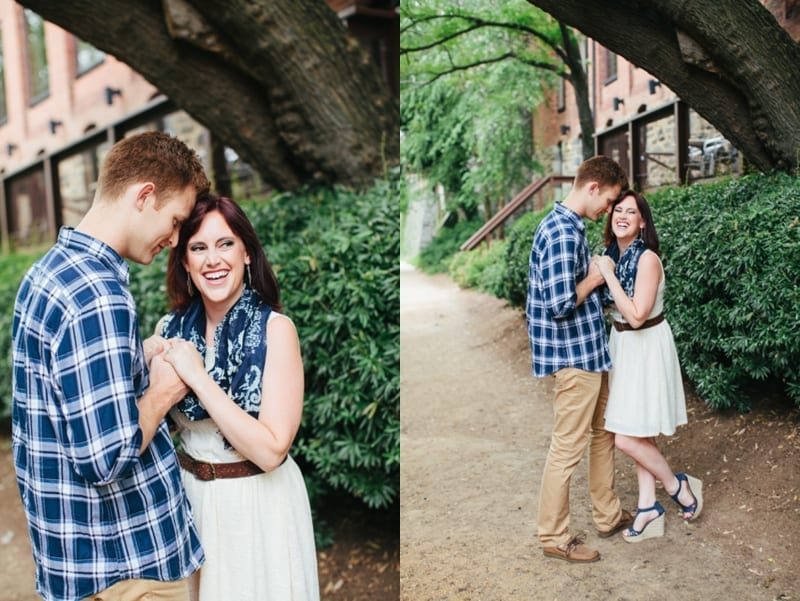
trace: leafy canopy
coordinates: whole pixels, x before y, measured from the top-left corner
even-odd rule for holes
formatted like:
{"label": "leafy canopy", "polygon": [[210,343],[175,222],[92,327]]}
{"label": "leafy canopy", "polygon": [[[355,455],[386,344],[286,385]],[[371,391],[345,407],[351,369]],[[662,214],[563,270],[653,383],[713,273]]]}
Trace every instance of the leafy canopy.
{"label": "leafy canopy", "polygon": [[416,0],[404,4],[402,11],[401,74],[401,159],[405,167],[445,186],[450,204],[470,210],[483,200],[494,202],[510,198],[514,191],[528,183],[535,168],[531,138],[531,108],[540,103],[546,87],[551,86],[555,75],[544,77],[539,66],[556,75],[564,64],[553,58],[553,46],[558,38],[558,24],[545,14],[522,1],[515,0],[497,8],[475,0],[460,2],[457,6],[441,0]]}

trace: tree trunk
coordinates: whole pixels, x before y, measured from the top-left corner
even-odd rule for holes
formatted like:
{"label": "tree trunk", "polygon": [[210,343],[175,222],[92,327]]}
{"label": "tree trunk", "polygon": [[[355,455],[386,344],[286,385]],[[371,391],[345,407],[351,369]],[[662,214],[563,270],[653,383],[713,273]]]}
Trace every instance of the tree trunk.
{"label": "tree trunk", "polygon": [[105,0],[99,3],[92,0],[23,0],[19,3],[129,65],[205,126],[262,174],[263,179],[280,189],[295,189],[306,183],[322,182],[364,187],[385,173],[386,166],[397,162],[399,154],[399,104],[382,82],[378,68],[368,59],[355,39],[348,37],[336,14],[320,0],[163,0]]}
{"label": "tree trunk", "polygon": [[594,155],[594,118],[590,100],[590,94],[588,80],[581,55],[578,43],[575,37],[565,24],[560,23],[560,29],[566,56],[566,64],[570,71],[568,79],[572,84],[579,116],[579,120],[581,127],[582,154],[584,161]]}
{"label": "tree trunk", "polygon": [[763,171],[774,169],[793,170],[797,167],[800,144],[800,47],[758,0],[652,0],[646,3],[634,0],[527,0],[532,4],[548,12],[557,19],[572,26],[660,79],[736,146],[754,166]]}

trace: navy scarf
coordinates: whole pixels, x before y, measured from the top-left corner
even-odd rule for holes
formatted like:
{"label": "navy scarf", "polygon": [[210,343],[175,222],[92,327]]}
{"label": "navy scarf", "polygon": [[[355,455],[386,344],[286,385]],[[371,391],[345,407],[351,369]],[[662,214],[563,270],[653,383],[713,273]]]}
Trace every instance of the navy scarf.
{"label": "navy scarf", "polygon": [[[267,346],[266,339],[266,324],[272,309],[258,297],[252,289],[246,289],[215,330],[215,348],[214,365],[208,372],[214,380],[232,399],[240,408],[257,419],[260,408],[262,385]],[[180,337],[192,342],[204,358],[208,347],[205,338],[206,324],[205,311],[202,301],[198,296],[184,311],[170,313],[163,324],[162,334],[165,338]],[[175,406],[191,421],[210,418],[192,391]]]}
{"label": "navy scarf", "polygon": [[[635,282],[638,269],[638,263],[641,256],[647,249],[642,239],[637,238],[628,246],[620,258],[618,242],[615,239],[612,244],[605,250],[604,254],[610,256],[616,263],[615,270],[615,274],[627,296],[633,298]],[[606,285],[603,291],[603,303],[606,305],[613,303],[613,299]]]}

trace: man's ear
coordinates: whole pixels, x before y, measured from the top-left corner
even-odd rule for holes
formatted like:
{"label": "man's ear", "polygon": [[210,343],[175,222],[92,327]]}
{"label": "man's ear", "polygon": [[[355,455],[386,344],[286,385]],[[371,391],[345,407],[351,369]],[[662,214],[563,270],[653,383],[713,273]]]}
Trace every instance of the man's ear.
{"label": "man's ear", "polygon": [[599,183],[594,181],[591,181],[587,183],[586,188],[587,193],[591,195],[596,193],[598,192],[600,188],[600,184]]}
{"label": "man's ear", "polygon": [[142,211],[146,205],[148,198],[152,198],[153,202],[155,202],[154,192],[155,190],[155,185],[151,182],[145,182],[137,185],[135,192],[135,203],[138,211]]}

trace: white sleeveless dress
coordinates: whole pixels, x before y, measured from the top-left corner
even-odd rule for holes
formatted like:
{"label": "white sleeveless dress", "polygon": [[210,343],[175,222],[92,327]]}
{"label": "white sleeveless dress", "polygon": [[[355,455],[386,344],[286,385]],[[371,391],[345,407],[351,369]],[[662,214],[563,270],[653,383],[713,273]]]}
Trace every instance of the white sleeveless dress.
{"label": "white sleeveless dress", "polygon": [[[181,469],[183,481],[206,557],[204,565],[191,581],[192,601],[319,601],[319,591],[315,542],[307,490],[299,468],[290,455],[280,467],[271,472],[248,477],[199,481],[190,472]],[[238,462],[244,459],[237,451],[226,448],[222,437],[213,419],[191,421],[174,408],[170,414],[181,429],[180,436],[182,450],[197,460],[214,463]],[[280,316],[273,311],[269,319]],[[210,359],[213,365],[213,347]]]}
{"label": "white sleeveless dress", "polygon": [[[671,328],[666,320],[650,328],[621,332],[612,327],[609,343],[609,347],[613,368],[609,373],[609,397],[605,415],[605,426],[607,431],[638,437],[652,437],[660,434],[672,435],[679,426],[687,423],[687,417],[681,371]],[[663,299],[665,280],[662,266],[655,304],[648,319],[655,317],[663,312]],[[614,307],[610,316],[616,321],[626,321]]]}

